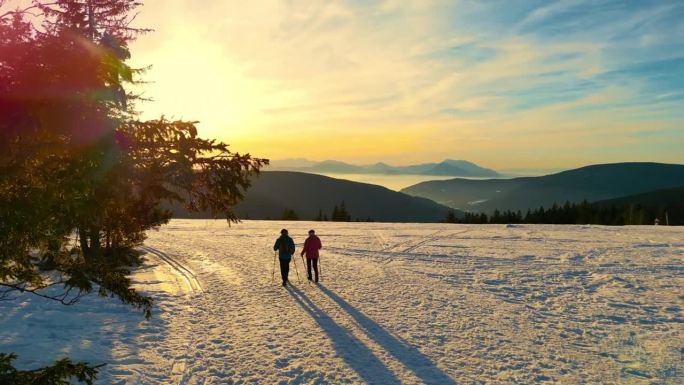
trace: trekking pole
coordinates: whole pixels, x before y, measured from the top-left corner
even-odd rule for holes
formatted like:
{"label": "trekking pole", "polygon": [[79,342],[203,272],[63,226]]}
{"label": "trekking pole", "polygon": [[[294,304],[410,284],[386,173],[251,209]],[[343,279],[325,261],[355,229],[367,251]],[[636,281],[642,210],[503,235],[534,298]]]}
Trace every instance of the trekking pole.
{"label": "trekking pole", "polygon": [[302,284],[301,283],[301,278],[300,278],[296,264],[296,258],[293,258],[293,262],[294,262],[295,269],[298,279],[298,283]]}
{"label": "trekking pole", "polygon": [[275,251],[274,250],[274,255],[272,271],[272,283],[276,282],[275,281],[275,272],[276,260],[276,256],[277,252]]}
{"label": "trekking pole", "polygon": [[305,262],[304,260],[304,256],[300,254],[301,259],[302,257],[302,262],[304,267],[302,268],[306,268],[307,274],[307,282],[310,286],[311,284],[311,280],[309,276],[308,270],[308,266]]}

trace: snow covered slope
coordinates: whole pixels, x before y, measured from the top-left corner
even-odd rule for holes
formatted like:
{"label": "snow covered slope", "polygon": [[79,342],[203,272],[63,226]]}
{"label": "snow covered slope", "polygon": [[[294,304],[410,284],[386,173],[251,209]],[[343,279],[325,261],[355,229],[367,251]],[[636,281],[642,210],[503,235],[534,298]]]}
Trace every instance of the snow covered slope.
{"label": "snow covered slope", "polygon": [[[158,300],[152,320],[110,299],[87,298],[74,307],[67,308],[28,297],[0,303],[0,351],[17,351],[22,365],[32,367],[65,355],[94,362],[106,362],[99,384],[507,384],[559,383],[566,384],[684,384],[684,228],[521,225],[380,224],[246,221],[230,228],[224,221],[176,220],[158,232],[151,232],[146,243],[149,261],[135,279]],[[283,225],[288,227],[299,248],[309,227],[314,227],[324,243],[321,286],[299,283],[294,267],[291,272],[292,288],[284,289],[272,281],[273,243]],[[297,259],[298,274],[304,279],[301,259]]]}

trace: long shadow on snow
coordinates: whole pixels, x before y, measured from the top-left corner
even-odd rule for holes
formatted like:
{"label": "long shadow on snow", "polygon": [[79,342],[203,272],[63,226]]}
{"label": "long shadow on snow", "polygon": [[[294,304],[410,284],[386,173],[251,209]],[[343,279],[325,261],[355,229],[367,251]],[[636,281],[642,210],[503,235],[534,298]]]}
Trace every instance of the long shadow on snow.
{"label": "long shadow on snow", "polygon": [[369,384],[398,384],[400,381],[391,370],[382,363],[363,342],[357,339],[350,331],[334,322],[329,316],[314,304],[302,291],[289,284],[288,289],[290,294],[297,303],[303,309],[317,322],[319,326],[328,336],[332,341],[338,355]]}
{"label": "long shadow on snow", "polygon": [[426,356],[414,347],[394,336],[377,323],[355,308],[343,299],[321,284],[318,285],[322,292],[335,302],[353,318],[361,327],[365,331],[367,335],[409,369],[427,385],[456,385],[457,383],[439,368]]}

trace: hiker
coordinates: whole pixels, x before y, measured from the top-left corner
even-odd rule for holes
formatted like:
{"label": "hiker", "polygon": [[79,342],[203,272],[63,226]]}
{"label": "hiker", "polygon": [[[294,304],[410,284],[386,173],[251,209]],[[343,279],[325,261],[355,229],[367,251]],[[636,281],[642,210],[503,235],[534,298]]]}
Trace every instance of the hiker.
{"label": "hiker", "polygon": [[293,240],[288,235],[288,229],[281,229],[281,235],[276,241],[274,245],[274,251],[278,250],[279,257],[282,280],[282,286],[286,286],[288,281],[289,266],[292,256],[295,251],[295,245]]}
{"label": "hiker", "polygon": [[305,241],[302,251],[300,255],[302,256],[306,255],[307,275],[309,281],[312,281],[312,264],[315,274],[315,282],[318,283],[319,279],[318,261],[319,255],[319,251],[322,247],[320,239],[315,235],[315,231],[313,229],[308,231],[309,237]]}

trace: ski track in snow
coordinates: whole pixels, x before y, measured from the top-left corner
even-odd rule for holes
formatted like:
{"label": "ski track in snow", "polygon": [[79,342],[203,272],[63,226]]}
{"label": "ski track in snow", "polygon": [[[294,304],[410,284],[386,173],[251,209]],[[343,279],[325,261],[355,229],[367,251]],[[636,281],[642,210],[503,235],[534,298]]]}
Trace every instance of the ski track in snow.
{"label": "ski track in snow", "polygon": [[[503,384],[684,384],[684,228],[515,225],[381,224],[246,221],[230,227],[224,221],[174,220],[160,231],[151,231],[143,249],[149,259],[133,277],[136,284],[156,300],[152,320],[112,299],[88,296],[71,308],[24,296],[12,302],[0,302],[0,350],[20,353],[18,364],[32,368],[66,355],[92,362],[108,362],[97,383],[103,384]],[[274,255],[272,247],[281,227],[289,228],[299,250],[310,226],[316,229],[324,244],[321,261],[322,281],[318,286],[308,283],[298,250],[290,271],[291,287],[285,289],[279,286],[279,270],[272,281]]]}
{"label": "ski track in snow", "polygon": [[195,292],[204,293],[200,283],[193,272],[185,266],[161,251],[147,246],[142,246],[140,249],[157,257],[170,266],[179,276],[183,278],[189,291],[195,293]]}

